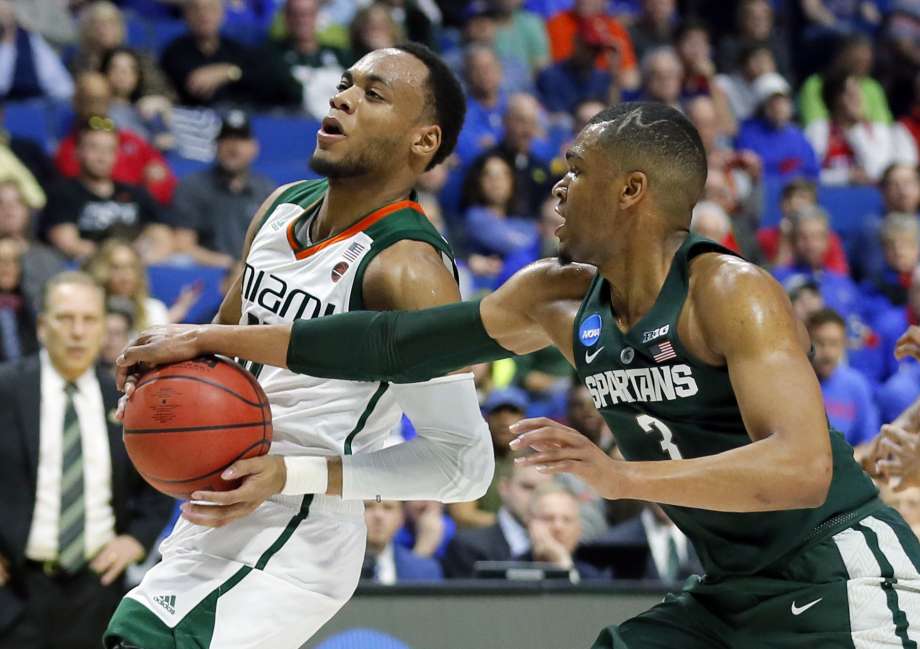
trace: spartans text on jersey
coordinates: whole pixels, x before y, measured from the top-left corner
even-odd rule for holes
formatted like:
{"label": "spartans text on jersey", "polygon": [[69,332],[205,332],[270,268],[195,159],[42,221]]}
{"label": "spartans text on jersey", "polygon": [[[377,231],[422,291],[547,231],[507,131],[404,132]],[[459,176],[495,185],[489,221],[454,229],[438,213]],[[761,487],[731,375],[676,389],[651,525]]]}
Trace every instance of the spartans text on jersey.
{"label": "spartans text on jersey", "polygon": [[671,401],[677,399],[691,397],[698,393],[698,387],[690,367],[684,363],[669,366],[611,370],[590,375],[585,378],[585,384],[591,394],[596,408],[603,408],[621,403]]}

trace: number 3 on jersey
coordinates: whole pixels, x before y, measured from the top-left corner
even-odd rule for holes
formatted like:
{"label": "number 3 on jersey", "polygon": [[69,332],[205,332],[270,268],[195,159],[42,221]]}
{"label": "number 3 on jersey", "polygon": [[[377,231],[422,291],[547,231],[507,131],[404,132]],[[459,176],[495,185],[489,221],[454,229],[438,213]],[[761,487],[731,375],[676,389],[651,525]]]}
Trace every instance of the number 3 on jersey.
{"label": "number 3 on jersey", "polygon": [[662,438],[660,445],[663,451],[673,460],[683,459],[679,449],[673,441],[673,436],[672,432],[666,424],[658,419],[644,414],[636,417],[637,422],[644,432],[649,433],[659,433]]}

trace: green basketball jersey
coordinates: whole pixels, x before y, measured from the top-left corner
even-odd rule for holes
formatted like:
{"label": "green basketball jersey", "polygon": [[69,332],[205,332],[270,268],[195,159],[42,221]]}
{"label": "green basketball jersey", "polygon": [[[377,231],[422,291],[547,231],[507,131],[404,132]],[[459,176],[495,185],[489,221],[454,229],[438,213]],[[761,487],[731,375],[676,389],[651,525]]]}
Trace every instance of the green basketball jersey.
{"label": "green basketball jersey", "polygon": [[[625,459],[650,461],[711,456],[750,443],[726,368],[710,366],[693,357],[683,346],[677,332],[678,319],[688,293],[689,261],[698,254],[709,252],[733,253],[709,240],[691,234],[678,250],[659,295],[651,310],[625,334],[616,326],[608,281],[597,275],[575,319],[573,346],[577,371],[614,434]],[[830,430],[833,453],[833,479],[825,504],[818,508],[756,513],[726,513],[685,507],[663,506],[670,517],[693,543],[708,576],[752,574],[765,569],[798,548],[849,525],[852,512],[878,496],[876,488],[853,459],[852,450],[838,431]]]}

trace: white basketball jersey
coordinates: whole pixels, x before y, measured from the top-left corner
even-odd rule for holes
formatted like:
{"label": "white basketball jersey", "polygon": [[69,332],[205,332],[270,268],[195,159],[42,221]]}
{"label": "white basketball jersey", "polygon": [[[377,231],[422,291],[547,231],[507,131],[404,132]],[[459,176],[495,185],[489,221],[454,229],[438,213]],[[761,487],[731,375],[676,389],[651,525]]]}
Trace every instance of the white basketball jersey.
{"label": "white basketball jersey", "polygon": [[[379,208],[339,234],[318,242],[298,242],[294,226],[314,218],[328,184],[323,180],[301,182],[282,193],[269,210],[252,243],[243,274],[241,325],[290,323],[297,319],[311,319],[362,308],[361,289],[365,269],[372,257],[396,241],[406,239],[427,241],[438,247],[451,265],[450,249],[414,201],[402,201]],[[251,366],[270,401],[273,421],[272,453],[285,455],[322,454],[347,454],[380,448],[402,416],[387,383],[353,382],[312,377],[271,366]],[[298,232],[308,232],[310,227],[297,227]]]}

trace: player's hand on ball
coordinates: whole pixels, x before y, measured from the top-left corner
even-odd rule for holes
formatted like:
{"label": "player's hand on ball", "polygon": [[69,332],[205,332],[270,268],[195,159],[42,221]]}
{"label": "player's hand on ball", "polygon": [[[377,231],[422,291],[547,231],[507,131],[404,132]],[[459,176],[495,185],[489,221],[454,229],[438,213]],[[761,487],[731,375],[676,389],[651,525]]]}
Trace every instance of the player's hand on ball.
{"label": "player's hand on ball", "polygon": [[200,325],[174,324],[152,327],[144,331],[131,342],[116,360],[116,378],[117,386],[129,399],[138,375],[151,367],[188,360],[201,355],[199,340]]}
{"label": "player's hand on ball", "polygon": [[536,466],[538,470],[550,474],[571,473],[580,477],[593,487],[603,498],[612,499],[620,497],[617,463],[586,437],[577,431],[550,419],[542,417],[522,420],[512,425],[511,429],[517,436],[509,445],[514,452],[529,449],[535,453],[514,459],[517,464],[528,466]]}
{"label": "player's hand on ball", "polygon": [[[210,527],[221,527],[254,511],[268,498],[281,492],[286,482],[286,469],[282,456],[266,455],[237,461],[222,473],[221,477],[226,480],[235,480],[243,477],[243,483],[236,490],[219,492],[207,491],[194,492],[191,496],[191,501],[181,504],[182,516],[193,523]],[[202,501],[209,504],[195,504]]]}
{"label": "player's hand on ball", "polygon": [[129,566],[142,560],[145,554],[143,546],[134,538],[128,535],[122,535],[114,538],[99,551],[90,564],[90,568],[101,576],[100,581],[105,586],[112,584],[125,570]]}
{"label": "player's hand on ball", "polygon": [[894,353],[895,357],[899,360],[909,357],[920,359],[920,326],[912,325],[908,329],[897,341]]}
{"label": "player's hand on ball", "polygon": [[894,425],[884,425],[874,448],[874,474],[888,481],[896,492],[912,486],[920,486],[920,435]]}

